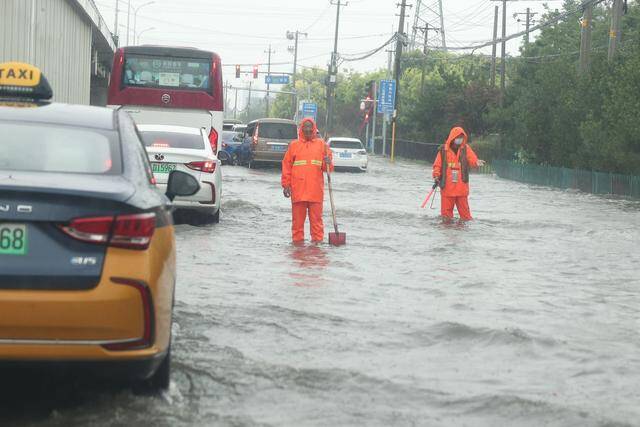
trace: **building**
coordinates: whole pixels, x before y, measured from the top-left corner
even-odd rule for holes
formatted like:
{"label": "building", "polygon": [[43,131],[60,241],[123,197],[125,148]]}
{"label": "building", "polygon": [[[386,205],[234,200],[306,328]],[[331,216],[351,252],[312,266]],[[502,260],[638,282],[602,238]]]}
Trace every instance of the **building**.
{"label": "building", "polygon": [[0,0],[0,62],[17,61],[30,63],[40,68],[47,77],[53,89],[55,102],[101,105],[105,106],[109,74],[115,46],[112,36],[104,20],[92,0]]}

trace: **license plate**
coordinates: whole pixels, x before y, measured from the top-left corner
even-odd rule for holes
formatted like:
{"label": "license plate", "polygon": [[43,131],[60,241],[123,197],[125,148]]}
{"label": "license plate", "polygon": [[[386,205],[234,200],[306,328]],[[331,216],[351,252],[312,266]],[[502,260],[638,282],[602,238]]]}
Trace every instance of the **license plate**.
{"label": "license plate", "polygon": [[348,152],[342,152],[344,153],[340,153],[339,156],[341,158],[348,158],[348,159],[352,158],[352,154]]}
{"label": "license plate", "polygon": [[26,255],[28,246],[27,230],[27,226],[23,224],[0,223],[0,255]]}
{"label": "license plate", "polygon": [[288,146],[286,145],[272,145],[270,146],[272,151],[284,152],[287,150]]}
{"label": "license plate", "polygon": [[163,174],[167,174],[174,170],[176,170],[177,166],[176,164],[172,163],[152,163],[152,170],[154,173]]}

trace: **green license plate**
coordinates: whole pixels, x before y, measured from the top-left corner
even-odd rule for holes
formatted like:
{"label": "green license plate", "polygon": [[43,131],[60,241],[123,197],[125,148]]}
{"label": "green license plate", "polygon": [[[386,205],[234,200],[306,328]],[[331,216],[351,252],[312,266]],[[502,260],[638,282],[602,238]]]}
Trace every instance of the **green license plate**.
{"label": "green license plate", "polygon": [[0,255],[26,255],[28,246],[27,231],[27,226],[23,224],[4,223],[0,223]]}
{"label": "green license plate", "polygon": [[152,171],[155,173],[163,174],[167,174],[174,170],[176,170],[177,166],[176,164],[172,163],[152,163]]}

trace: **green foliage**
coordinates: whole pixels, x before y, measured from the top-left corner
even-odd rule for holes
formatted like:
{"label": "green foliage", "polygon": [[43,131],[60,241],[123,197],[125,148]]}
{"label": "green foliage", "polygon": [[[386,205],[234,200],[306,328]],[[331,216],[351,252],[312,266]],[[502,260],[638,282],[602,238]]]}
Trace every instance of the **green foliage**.
{"label": "green foliage", "polygon": [[[629,2],[629,11],[622,19],[623,32],[620,48],[614,61],[610,63],[606,59],[609,36],[610,14],[604,5],[594,6],[590,73],[581,75],[578,69],[581,27],[579,21],[581,0],[567,0],[559,11],[548,9],[542,20],[563,16],[557,23],[544,27],[529,45],[522,44],[520,56],[507,60],[507,89],[501,106],[499,93],[490,83],[490,58],[479,55],[459,55],[429,50],[426,56],[418,51],[406,53],[403,58],[397,133],[399,138],[430,142],[443,142],[452,126],[461,125],[472,135],[472,141],[490,134],[499,135],[499,141],[477,142],[478,151],[487,159],[505,157],[520,161],[572,168],[581,168],[635,174],[640,172],[640,51],[640,6],[637,1]],[[366,81],[383,79],[385,72],[361,73],[347,71],[339,75],[335,113],[336,133],[357,136],[362,119],[359,103],[364,96]],[[324,71],[306,69],[299,74],[296,90],[320,105],[319,125],[324,127],[326,90]],[[274,104],[273,112],[282,117],[293,117],[290,96],[279,95]]]}

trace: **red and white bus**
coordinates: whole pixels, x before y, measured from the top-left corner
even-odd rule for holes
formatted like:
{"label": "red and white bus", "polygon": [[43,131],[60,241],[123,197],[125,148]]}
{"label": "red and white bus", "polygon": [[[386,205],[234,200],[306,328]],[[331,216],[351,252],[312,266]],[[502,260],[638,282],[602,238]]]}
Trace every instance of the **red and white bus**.
{"label": "red and white bus", "polygon": [[108,106],[112,108],[122,108],[129,113],[137,124],[152,124],[173,125],[206,128],[214,153],[218,153],[219,139],[222,134],[224,107],[221,58],[215,53],[193,48],[154,46],[147,45],[118,48],[115,53],[108,95]]}

